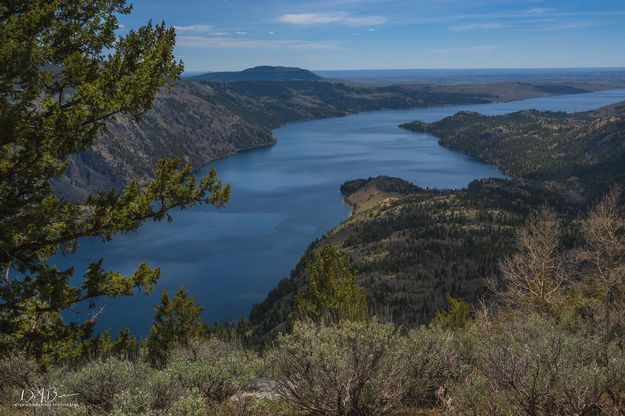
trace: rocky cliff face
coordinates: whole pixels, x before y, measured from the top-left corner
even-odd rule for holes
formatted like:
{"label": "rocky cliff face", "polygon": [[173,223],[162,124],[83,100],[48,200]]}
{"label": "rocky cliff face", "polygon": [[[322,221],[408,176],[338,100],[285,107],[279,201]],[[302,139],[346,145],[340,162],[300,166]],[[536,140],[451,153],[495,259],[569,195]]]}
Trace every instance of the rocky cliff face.
{"label": "rocky cliff face", "polygon": [[164,157],[178,157],[197,168],[215,159],[234,154],[243,149],[270,145],[275,143],[270,130],[262,124],[243,117],[231,109],[215,102],[216,90],[208,84],[182,82],[173,89],[164,92],[157,97],[154,107],[138,121],[120,115],[111,120],[90,151],[71,157],[66,174],[55,184],[58,191],[64,198],[79,199],[99,189],[121,188],[132,179],[143,181],[151,176],[156,161]]}

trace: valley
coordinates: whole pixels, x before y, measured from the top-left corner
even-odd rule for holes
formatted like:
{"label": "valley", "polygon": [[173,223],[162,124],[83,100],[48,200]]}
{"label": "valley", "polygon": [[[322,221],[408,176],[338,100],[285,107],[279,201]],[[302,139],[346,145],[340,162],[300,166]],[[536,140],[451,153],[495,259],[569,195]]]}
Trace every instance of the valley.
{"label": "valley", "polygon": [[[557,110],[585,111],[625,100],[622,90],[477,105],[463,105],[404,110],[384,110],[288,124],[272,131],[278,145],[254,150],[212,162],[200,170],[200,175],[213,166],[222,179],[233,186],[232,200],[222,209],[200,207],[176,212],[172,224],[147,224],[139,233],[118,236],[110,242],[84,241],[79,252],[68,258],[59,258],[59,265],[74,264],[79,274],[94,258],[105,257],[105,267],[124,270],[141,259],[161,267],[162,276],[153,295],[104,300],[99,325],[116,331],[128,326],[136,333],[144,333],[161,290],[175,291],[181,285],[193,292],[197,301],[205,307],[204,315],[207,322],[226,321],[247,315],[253,304],[260,304],[251,315],[260,328],[273,328],[271,322],[281,322],[288,308],[274,311],[275,294],[266,295],[291,269],[302,270],[296,266],[309,245],[346,219],[350,212],[338,188],[347,180],[382,175],[401,178],[422,188],[421,200],[429,198],[427,188],[462,189],[477,178],[505,178],[497,167],[439,145],[436,137],[426,133],[415,133],[397,126],[416,119],[432,123],[466,110],[488,114],[506,114],[529,108]],[[430,254],[429,263],[439,256],[453,256],[458,274],[463,270],[463,279],[445,281],[452,271],[442,262],[434,280],[426,267],[422,280],[411,280],[409,269],[422,260],[407,253],[394,260],[393,271],[385,271],[386,237],[402,246],[403,229],[438,214],[420,209],[416,201],[411,208],[406,207],[407,219],[405,224],[386,211],[391,229],[376,223],[373,218],[349,228],[350,233],[356,231],[349,247],[358,258],[361,249],[370,245],[372,258],[379,249],[378,262],[369,266],[372,273],[358,273],[359,282],[375,291],[379,308],[387,308],[387,302],[397,296],[405,298],[388,312],[407,322],[427,320],[444,299],[443,290],[453,286],[460,288],[468,281],[466,297],[475,300],[484,290],[480,272],[494,269],[496,250],[483,254],[488,258],[485,267],[470,259],[461,240],[473,236],[470,226],[466,235],[458,234],[457,248]],[[496,181],[484,188],[485,195],[464,191],[454,203],[460,212],[464,205],[473,211],[497,201],[500,183]],[[503,220],[515,225],[533,204],[538,205],[546,198],[542,193],[525,196],[527,189],[520,188],[510,194],[519,193],[523,198],[516,210],[501,206]],[[421,306],[402,307],[429,298],[430,311],[420,310]],[[289,300],[294,287],[288,283],[278,299]],[[436,217],[441,225],[437,235],[444,235],[446,217]],[[429,229],[416,234],[424,243],[433,229]],[[552,201],[559,201],[557,191],[545,192]],[[488,236],[474,235],[484,240],[479,244],[488,246]],[[401,284],[393,284],[393,278],[401,275]],[[448,203],[442,198],[436,201],[441,207]],[[173,255],[180,246],[185,246],[184,252]],[[127,317],[122,323],[117,318],[120,313]],[[481,219],[471,217],[476,227]],[[506,236],[508,245],[512,236],[509,232]],[[377,281],[382,275],[387,283]],[[494,217],[493,228],[500,217]]]}
{"label": "valley", "polygon": [[66,199],[79,201],[99,189],[120,189],[133,179],[143,183],[152,177],[154,164],[162,158],[175,156],[197,169],[213,160],[230,156],[243,150],[274,145],[273,129],[289,122],[333,117],[388,108],[419,108],[435,106],[508,101],[561,94],[570,94],[613,88],[619,85],[617,81],[600,81],[592,83],[587,81],[518,83],[513,82],[457,85],[374,85],[337,82],[321,78],[308,71],[295,68],[261,67],[245,76],[231,75],[216,75],[227,81],[214,81],[207,74],[206,79],[199,76],[179,80],[172,88],[164,88],[157,97],[153,108],[138,121],[120,114],[111,119],[90,150],[70,157],[68,170],[55,182],[56,193]]}
{"label": "valley", "polygon": [[243,1],[11,0],[0,3],[0,416],[552,416],[625,416],[625,63],[622,44],[625,11],[619,1],[567,2],[560,0],[519,1]]}

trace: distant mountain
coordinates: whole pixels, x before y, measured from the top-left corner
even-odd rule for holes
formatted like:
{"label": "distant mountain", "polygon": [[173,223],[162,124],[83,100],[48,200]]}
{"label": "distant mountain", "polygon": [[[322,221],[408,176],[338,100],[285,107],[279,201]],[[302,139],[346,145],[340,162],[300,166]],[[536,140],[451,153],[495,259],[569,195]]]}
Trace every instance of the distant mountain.
{"label": "distant mountain", "polygon": [[307,70],[294,67],[268,66],[258,66],[241,71],[225,72],[215,72],[198,75],[190,77],[190,79],[220,82],[253,81],[317,81],[323,78]]}

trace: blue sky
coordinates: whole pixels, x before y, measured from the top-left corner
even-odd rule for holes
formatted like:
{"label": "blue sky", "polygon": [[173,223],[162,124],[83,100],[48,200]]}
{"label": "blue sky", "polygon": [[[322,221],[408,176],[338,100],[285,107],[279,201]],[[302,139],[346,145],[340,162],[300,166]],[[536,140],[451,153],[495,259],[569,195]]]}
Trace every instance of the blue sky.
{"label": "blue sky", "polygon": [[177,26],[176,56],[183,60],[187,71],[237,70],[257,65],[280,65],[319,69],[469,68],[625,67],[625,0],[327,0],[132,0],[133,13],[120,19],[124,30],[141,25],[149,19]]}

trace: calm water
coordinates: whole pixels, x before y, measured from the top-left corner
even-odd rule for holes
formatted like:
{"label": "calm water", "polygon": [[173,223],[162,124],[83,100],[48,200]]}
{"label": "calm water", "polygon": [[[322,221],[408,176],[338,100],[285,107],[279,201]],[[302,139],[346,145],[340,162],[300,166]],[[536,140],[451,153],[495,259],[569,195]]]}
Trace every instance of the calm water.
{"label": "calm water", "polygon": [[129,273],[143,260],[162,269],[162,278],[151,296],[138,294],[132,297],[101,301],[104,311],[99,320],[100,328],[112,327],[113,333],[128,326],[137,334],[146,334],[162,290],[174,291],[182,285],[205,307],[204,317],[206,321],[237,319],[248,314],[252,305],[261,301],[280,279],[286,277],[308,245],[347,217],[350,211],[339,194],[339,187],[345,180],[381,175],[401,177],[421,186],[452,188],[463,187],[476,178],[503,176],[498,169],[475,159],[439,146],[435,137],[404,131],[397,125],[413,120],[434,121],[462,110],[471,110],[493,115],[525,109],[582,111],[625,100],[625,89],[594,93],[563,96],[496,104],[454,106],[424,109],[375,111],[346,117],[293,123],[273,131],[279,143],[275,146],[250,151],[211,163],[223,180],[233,185],[232,199],[223,210],[205,207],[173,212],[174,223],[148,223],[137,233],[118,236],[112,242],[84,241],[77,255],[57,260],[60,265],[75,265],[81,273],[89,262],[103,257],[107,268]]}

